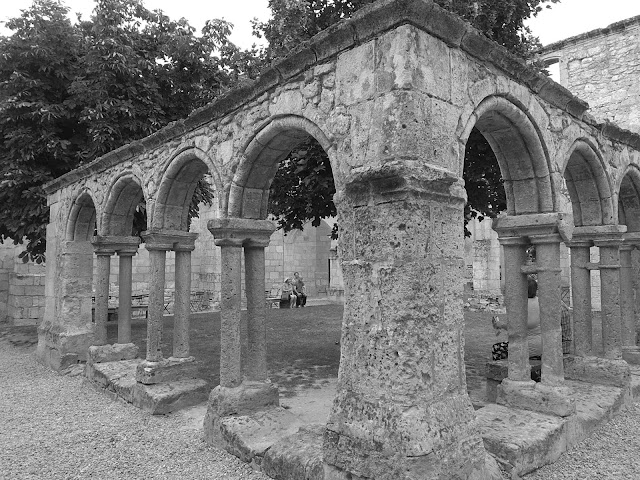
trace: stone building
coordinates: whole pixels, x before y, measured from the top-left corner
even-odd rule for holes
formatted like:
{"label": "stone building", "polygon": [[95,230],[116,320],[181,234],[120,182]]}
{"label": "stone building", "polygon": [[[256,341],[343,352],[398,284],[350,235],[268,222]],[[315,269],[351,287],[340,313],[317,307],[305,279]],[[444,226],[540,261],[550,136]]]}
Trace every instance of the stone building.
{"label": "stone building", "polygon": [[[313,435],[324,479],[491,479],[495,461],[484,448],[513,467],[514,476],[526,473],[575,444],[594,425],[578,406],[592,390],[613,392],[612,411],[630,401],[630,366],[640,356],[636,345],[631,252],[640,242],[640,136],[590,116],[585,102],[489,40],[466,23],[427,0],[379,0],[320,34],[274,65],[258,79],[148,137],[120,148],[46,185],[49,207],[44,322],[39,326],[38,360],[56,370],[85,359],[90,373],[96,364],[134,360],[133,400],[143,405],[154,388],[203,390],[201,382],[184,380],[194,360],[189,354],[189,305],[195,244],[200,235],[188,229],[188,204],[198,180],[208,173],[214,181],[219,215],[206,223],[214,244],[220,247],[221,325],[220,384],[210,392],[204,437],[266,470],[280,465],[273,447],[251,455],[233,443],[238,425],[261,425],[264,418],[281,419],[282,443]],[[341,232],[337,247],[345,288],[339,379],[328,422],[319,429],[289,432],[292,421],[279,405],[278,389],[268,380],[264,298],[268,247],[276,225],[267,218],[269,187],[280,160],[311,135],[329,156],[336,186],[335,200]],[[463,210],[466,195],[462,178],[465,144],[474,127],[484,135],[498,157],[507,196],[507,213],[492,224],[503,247],[509,354],[495,403],[474,411],[466,387],[462,297],[465,281]],[[130,237],[133,207],[144,197],[150,222],[143,236],[150,263],[148,338],[144,359],[133,360],[130,331],[131,258],[139,249],[139,239]],[[552,429],[558,441],[549,457],[512,458],[512,443],[501,444],[490,431],[525,409]],[[531,380],[527,324],[527,274],[538,274],[542,347],[541,382]],[[570,251],[574,328],[572,355],[563,357],[561,329],[561,245]],[[175,315],[171,353],[162,350],[162,318],[168,251],[174,256]],[[105,345],[111,261],[119,263],[118,344]],[[595,343],[591,303],[591,271],[601,271],[602,341]],[[247,350],[241,350],[240,315],[243,288],[247,305]],[[95,264],[95,322],[90,318]],[[536,246],[536,262],[527,260],[526,250]],[[599,262],[589,261],[593,247],[599,251]]]}

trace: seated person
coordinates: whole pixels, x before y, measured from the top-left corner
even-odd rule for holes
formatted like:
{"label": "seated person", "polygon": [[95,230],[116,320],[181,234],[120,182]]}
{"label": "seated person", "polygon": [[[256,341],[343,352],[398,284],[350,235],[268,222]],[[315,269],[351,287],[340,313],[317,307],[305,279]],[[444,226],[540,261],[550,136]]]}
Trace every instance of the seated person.
{"label": "seated person", "polygon": [[294,292],[297,297],[297,302],[296,307],[305,307],[307,298],[306,292],[306,288],[303,280],[300,276],[299,272],[295,272],[294,275],[293,285],[294,287]]}
{"label": "seated person", "polygon": [[[528,339],[530,358],[538,358],[541,354],[540,308],[537,293],[537,281],[529,276],[528,281],[528,316],[527,320],[528,334]],[[492,356],[493,360],[500,360],[508,358],[508,342],[500,342],[493,345],[492,350]],[[500,330],[507,330],[509,324],[495,315],[492,320],[493,327],[496,329],[496,335],[500,335]]]}
{"label": "seated person", "polygon": [[296,306],[297,298],[294,287],[293,283],[289,277],[287,277],[284,282],[281,292],[281,297],[280,306],[283,307],[289,302],[289,308],[293,308]]}

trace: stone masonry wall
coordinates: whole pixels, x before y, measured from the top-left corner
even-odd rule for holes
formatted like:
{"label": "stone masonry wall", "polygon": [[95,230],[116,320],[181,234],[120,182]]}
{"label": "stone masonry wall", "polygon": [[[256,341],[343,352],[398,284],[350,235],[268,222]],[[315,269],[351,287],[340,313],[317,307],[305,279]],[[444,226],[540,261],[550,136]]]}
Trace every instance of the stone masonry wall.
{"label": "stone masonry wall", "polygon": [[559,59],[560,83],[576,95],[590,104],[590,113],[600,120],[608,120],[635,132],[640,131],[640,98],[638,90],[638,78],[640,74],[640,16],[610,25],[605,28],[596,30],[546,46],[540,56],[548,61]]}

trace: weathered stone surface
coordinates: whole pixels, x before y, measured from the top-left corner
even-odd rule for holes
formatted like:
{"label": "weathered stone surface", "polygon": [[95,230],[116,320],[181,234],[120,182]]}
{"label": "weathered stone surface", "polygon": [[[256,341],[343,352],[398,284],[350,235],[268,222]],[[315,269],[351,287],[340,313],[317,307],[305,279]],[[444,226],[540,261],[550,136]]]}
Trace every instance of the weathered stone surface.
{"label": "weathered stone surface", "polygon": [[152,414],[157,415],[165,414],[202,403],[206,400],[210,386],[206,381],[199,379],[187,379],[158,384],[148,385],[137,383],[133,388],[133,396],[132,403],[137,407]]}
{"label": "weathered stone surface", "polygon": [[136,367],[143,361],[140,359],[132,359],[130,360],[114,361],[102,363],[87,363],[85,370],[85,375],[88,380],[97,386],[120,397],[129,403],[133,403],[133,389],[136,384],[135,375]]}
{"label": "weathered stone surface", "polygon": [[630,379],[630,374],[629,365],[623,360],[615,360],[593,357],[565,356],[564,361],[566,378],[604,385],[611,385],[624,388],[629,386]]}
{"label": "weathered stone surface", "polygon": [[89,347],[88,359],[87,363],[99,363],[133,359],[137,357],[139,349],[136,345],[131,343],[125,344],[116,344],[118,343],[110,345],[94,346]]}
{"label": "weathered stone surface", "polygon": [[555,415],[562,417],[566,417],[575,413],[575,402],[570,396],[570,391],[564,387],[550,386],[540,383],[536,383],[532,381],[514,381],[506,379],[498,386],[496,402],[501,405]]}
{"label": "weathered stone surface", "polygon": [[257,382],[245,381],[240,386],[233,388],[218,386],[211,391],[209,398],[209,410],[221,417],[232,415],[243,415],[279,406],[279,394],[276,386],[267,381],[263,382]]}
{"label": "weathered stone surface", "polygon": [[210,410],[206,413],[205,422],[205,441],[210,444],[222,448],[238,457],[243,461],[260,466],[265,452],[276,442],[297,432],[299,428],[303,425],[300,419],[283,408],[278,407],[264,411],[260,411],[247,415],[220,417],[213,418]]}
{"label": "weathered stone surface", "polygon": [[139,364],[136,371],[136,380],[140,383],[148,385],[187,379],[197,377],[197,370],[198,366],[194,357],[179,358],[172,357],[156,362],[150,362],[146,361]]}
{"label": "weathered stone surface", "polygon": [[636,365],[640,365],[640,347],[622,347],[622,356],[623,360],[630,364]]}
{"label": "weathered stone surface", "polygon": [[324,426],[320,425],[303,426],[294,434],[283,438],[273,444],[266,452],[261,464],[261,469],[266,475],[283,480],[324,480],[324,469],[322,449]]}

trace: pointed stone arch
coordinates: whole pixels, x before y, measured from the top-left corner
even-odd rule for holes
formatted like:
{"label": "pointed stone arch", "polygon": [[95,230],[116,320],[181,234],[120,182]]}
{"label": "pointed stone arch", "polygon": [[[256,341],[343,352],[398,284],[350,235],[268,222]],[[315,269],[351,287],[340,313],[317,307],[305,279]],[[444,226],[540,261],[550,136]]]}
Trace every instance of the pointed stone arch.
{"label": "pointed stone arch", "polygon": [[311,121],[303,117],[295,115],[289,115],[274,118],[268,122],[248,141],[245,147],[241,149],[242,153],[239,164],[230,187],[226,214],[230,217],[239,217],[257,219],[266,219],[270,186],[278,168],[279,162],[285,158],[291,151],[297,145],[311,136],[320,144],[329,157],[335,177],[336,168],[331,153],[332,143],[322,129]]}
{"label": "pointed stone arch", "polygon": [[92,196],[88,190],[84,190],[77,195],[72,205],[67,221],[66,232],[66,240],[73,241],[88,241],[93,237],[96,227],[96,222],[97,218],[95,204]]}
{"label": "pointed stone arch", "polygon": [[137,206],[144,197],[142,183],[136,175],[130,172],[126,172],[117,178],[112,184],[108,191],[107,199],[102,217],[100,232],[101,235],[109,235],[128,236],[132,234],[132,229],[134,216]]}
{"label": "pointed stone arch", "polygon": [[572,206],[574,223],[576,227],[600,225],[609,225],[615,223],[611,184],[605,169],[603,159],[597,148],[588,139],[579,138],[571,146],[566,157],[568,158],[566,165],[563,172]]}
{"label": "pointed stone arch", "polygon": [[153,208],[149,210],[148,227],[152,230],[178,230],[187,231],[189,223],[189,206],[198,182],[205,174],[210,173],[213,180],[215,190],[220,192],[219,177],[215,168],[207,155],[201,150],[195,147],[188,147],[176,154],[171,160],[163,173],[157,193],[154,200]]}
{"label": "pointed stone arch", "polygon": [[465,143],[474,127],[478,129],[486,139],[497,158],[503,178],[507,204],[507,214],[514,215],[544,213],[553,212],[555,208],[554,195],[548,164],[548,155],[541,136],[535,123],[524,109],[506,98],[499,96],[489,96],[480,102],[466,123],[460,138]]}

